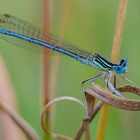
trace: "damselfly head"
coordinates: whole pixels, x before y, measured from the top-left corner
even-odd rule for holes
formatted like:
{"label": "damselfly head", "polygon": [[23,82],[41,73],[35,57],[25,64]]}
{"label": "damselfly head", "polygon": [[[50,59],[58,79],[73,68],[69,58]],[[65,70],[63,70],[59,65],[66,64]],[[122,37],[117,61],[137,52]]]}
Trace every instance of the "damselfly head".
{"label": "damselfly head", "polygon": [[118,74],[125,75],[126,71],[127,73],[128,67],[127,69],[128,60],[126,59],[121,59],[120,64],[116,65],[113,66],[113,71]]}

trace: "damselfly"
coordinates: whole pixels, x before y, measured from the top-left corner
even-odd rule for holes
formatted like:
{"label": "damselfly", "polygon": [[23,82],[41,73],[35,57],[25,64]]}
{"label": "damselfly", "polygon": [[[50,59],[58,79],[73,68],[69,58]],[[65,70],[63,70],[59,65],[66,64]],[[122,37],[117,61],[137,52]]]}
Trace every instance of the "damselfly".
{"label": "damselfly", "polygon": [[113,71],[114,72],[120,75],[121,75],[127,72],[127,66],[128,62],[127,59],[121,59],[120,63],[118,64],[114,64],[108,61],[100,55],[95,53],[94,55],[93,53],[83,50],[82,50],[74,45],[66,41],[60,39],[54,35],[46,32],[43,30],[31,24],[26,21],[8,14],[3,14],[1,15],[0,16],[0,38],[1,38],[9,42],[22,48],[26,48],[33,51],[46,54],[48,53],[48,49],[64,54],[71,57],[76,60],[81,62],[82,63],[96,68],[102,71],[102,73],[96,76],[82,82],[82,86],[83,85],[88,82],[92,82],[97,79],[102,77],[105,78],[105,82],[108,88],[114,93],[119,96],[122,96],[122,94],[114,88],[115,87],[111,84],[110,79]]}

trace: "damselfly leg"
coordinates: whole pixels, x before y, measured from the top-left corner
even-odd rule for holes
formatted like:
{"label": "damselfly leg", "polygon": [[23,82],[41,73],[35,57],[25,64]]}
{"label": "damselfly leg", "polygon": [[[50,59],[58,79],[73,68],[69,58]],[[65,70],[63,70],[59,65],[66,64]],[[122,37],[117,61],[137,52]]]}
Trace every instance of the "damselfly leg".
{"label": "damselfly leg", "polygon": [[91,83],[96,80],[100,78],[103,78],[105,76],[104,73],[100,73],[102,74],[99,74],[93,77],[83,81],[82,84],[82,92],[84,99],[84,100],[86,107],[86,112],[88,116],[88,111],[86,99],[85,94],[85,90],[84,85],[88,83]]}
{"label": "damselfly leg", "polygon": [[112,74],[113,73],[110,72],[106,73],[105,77],[105,81],[106,85],[110,91],[118,96],[123,97],[123,95],[117,90],[116,89],[112,84],[110,81],[112,76]]}
{"label": "damselfly leg", "polygon": [[[86,100],[85,95],[84,91],[85,93],[85,87],[84,89],[85,84],[94,82],[96,80],[101,78],[105,78],[105,82],[107,87],[110,91],[118,96],[123,97],[123,95],[117,90],[116,89],[111,83],[110,81],[112,76],[112,73],[110,72],[102,72],[102,73],[97,75],[93,77],[83,81],[82,84],[82,93],[84,98],[84,102],[85,102],[87,108],[87,103]],[[87,113],[88,113],[88,109],[86,108]]]}

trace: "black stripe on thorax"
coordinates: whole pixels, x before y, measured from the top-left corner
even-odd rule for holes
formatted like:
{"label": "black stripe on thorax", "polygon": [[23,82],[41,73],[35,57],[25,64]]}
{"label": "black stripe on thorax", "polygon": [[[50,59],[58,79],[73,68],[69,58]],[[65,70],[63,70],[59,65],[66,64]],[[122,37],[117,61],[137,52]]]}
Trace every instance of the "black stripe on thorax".
{"label": "black stripe on thorax", "polygon": [[94,54],[96,55],[95,61],[96,61],[105,68],[107,68],[111,70],[114,65],[113,63],[112,65],[112,63],[108,61],[104,58],[98,54]]}

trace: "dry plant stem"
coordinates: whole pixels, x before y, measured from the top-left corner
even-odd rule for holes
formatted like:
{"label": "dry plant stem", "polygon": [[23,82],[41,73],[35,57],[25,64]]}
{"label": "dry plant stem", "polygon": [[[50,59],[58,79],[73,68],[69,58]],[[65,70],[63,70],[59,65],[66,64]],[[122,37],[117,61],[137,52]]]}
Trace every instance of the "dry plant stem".
{"label": "dry plant stem", "polygon": [[121,92],[127,92],[130,91],[128,92],[133,93],[139,96],[140,96],[140,89],[133,86],[128,85],[124,85],[126,86],[120,87],[117,89]]}
{"label": "dry plant stem", "polygon": [[[51,105],[57,102],[69,100],[70,101],[77,103],[85,109],[85,107],[83,103],[78,99],[73,97],[67,96],[61,96],[63,97],[59,97],[52,100],[47,104],[45,106],[43,111],[41,115],[41,123],[42,127],[47,134],[52,137],[59,140],[72,140],[70,137],[60,134],[55,133],[50,131],[49,128],[47,128],[44,121],[46,117],[46,112],[50,107]],[[88,126],[88,122],[87,125],[85,126]],[[88,133],[87,134],[88,136]]]}
{"label": "dry plant stem", "polygon": [[[0,100],[5,102],[6,104],[12,108],[16,109],[17,110],[18,110],[16,98],[16,95],[11,83],[9,75],[3,59],[1,55],[0,57]],[[5,115],[1,115],[0,120],[1,132],[1,136],[3,136],[4,140],[8,140],[11,139],[11,138],[15,140],[19,140],[22,135],[17,128],[18,127],[12,124],[14,124],[12,120],[11,119],[8,115],[4,114]]]}
{"label": "dry plant stem", "polygon": [[[120,2],[118,12],[117,20],[116,25],[114,38],[113,43],[111,55],[111,61],[115,63],[117,62],[120,50],[122,37],[123,27],[125,19],[127,8],[128,0],[120,0]],[[103,140],[104,138],[105,132],[105,128],[107,121],[107,119],[109,108],[110,107],[106,105],[103,109],[100,117],[99,126],[97,132],[97,138],[95,139],[99,140]]]}
{"label": "dry plant stem", "polygon": [[89,125],[89,121],[90,117],[92,114],[94,107],[95,102],[95,98],[94,97],[89,95],[90,94],[85,94],[85,96],[87,104],[86,103],[87,107],[86,107],[88,110],[87,109],[88,113],[86,117],[83,121],[83,123],[85,130],[85,138],[86,140],[90,140],[90,136]]}
{"label": "dry plant stem", "polygon": [[90,140],[90,136],[89,123],[89,119],[84,119],[84,123],[85,131],[85,140]]}
{"label": "dry plant stem", "polygon": [[[47,95],[46,97],[45,104],[47,104],[48,103],[50,98],[49,95],[52,95],[50,96],[54,95],[55,91],[56,87],[55,89],[57,82],[56,84],[58,77],[59,61],[59,56],[58,55],[54,56],[54,61],[52,74],[51,75],[53,75],[49,80],[48,76],[49,78],[48,73],[49,73],[50,76],[50,73],[49,71],[47,74],[45,80],[45,82],[46,80],[45,85],[50,85],[48,86],[51,88],[48,88],[49,87],[45,88],[46,93],[45,91],[45,95]],[[62,38],[63,38],[65,30],[66,30],[66,26],[71,13],[73,0],[68,0],[66,3],[65,9],[64,12],[64,17],[61,24],[59,36]],[[60,134],[61,135],[57,134],[52,133],[54,134],[51,135],[51,133],[48,133],[48,134],[54,138],[63,140],[68,140],[68,139],[70,140],[70,138],[62,135]],[[45,64],[45,68],[44,69],[48,70],[48,65],[47,67],[48,63],[49,63],[50,66],[50,62],[47,61]],[[47,7],[48,7],[49,4],[50,6],[50,0],[46,0],[48,1],[43,1],[46,3]],[[47,14],[48,21],[50,21],[49,14]],[[49,114],[48,109],[47,111],[48,113],[46,115],[48,118]],[[46,84],[48,80],[49,81],[51,82],[47,84]],[[49,130],[49,124],[47,127],[47,124],[46,126]],[[44,12],[47,13],[47,11],[49,12],[48,10]],[[49,25],[45,25],[48,26],[49,28]],[[45,8],[47,9],[49,8],[47,8]]]}
{"label": "dry plant stem", "polygon": [[[43,96],[44,102],[44,106],[50,99],[50,94],[49,92],[50,88],[49,90],[50,85],[49,87],[50,75],[50,56],[48,55],[44,55],[44,71],[43,69],[44,75],[43,74],[44,80],[44,98]],[[44,29],[48,31],[50,30],[50,0],[44,0],[43,7],[44,5]]]}
{"label": "dry plant stem", "polygon": [[[94,118],[105,102],[106,103],[107,103],[118,108],[119,108],[127,110],[137,111],[140,110],[140,101],[133,100],[123,99],[115,95],[114,95],[108,91],[104,89],[103,89],[99,86],[94,84],[92,88],[92,89],[87,90],[86,89],[85,94],[90,94],[87,96],[91,96],[94,97],[93,99],[92,97],[94,103],[95,101],[95,97],[99,99],[102,101],[100,101],[96,104],[92,113],[91,112],[91,116],[87,116],[89,117],[87,118],[90,124]],[[120,91],[121,92],[129,92],[137,95],[140,96],[140,88],[138,88],[131,86],[127,85],[122,87],[120,87],[116,89]],[[80,140],[83,134],[86,129],[85,127],[84,120],[83,123],[77,134],[75,138],[75,140]],[[90,102],[92,102],[91,100]]]}
{"label": "dry plant stem", "polygon": [[120,2],[119,7],[117,20],[116,25],[114,38],[113,43],[111,55],[111,61],[115,63],[116,63],[119,57],[120,50],[122,38],[123,29],[126,15],[127,8],[128,2],[128,0],[120,0]]}
{"label": "dry plant stem", "polygon": [[97,130],[97,134],[96,139],[99,140],[103,140],[104,138],[105,133],[105,129],[107,121],[108,116],[109,106],[106,104],[104,104],[102,108],[102,109],[99,120],[99,124]]}
{"label": "dry plant stem", "polygon": [[[102,107],[103,103],[101,100],[94,108],[90,118],[89,117],[89,122],[90,124],[100,109]],[[78,132],[76,135],[75,140],[80,140],[86,128],[85,129],[84,121]],[[85,92],[85,94],[86,94],[86,93]]]}
{"label": "dry plant stem", "polygon": [[[87,104],[88,114],[83,121],[83,123],[77,134],[75,138],[75,140],[80,140],[82,135],[84,132],[85,131],[86,131],[86,138],[89,138],[90,137],[89,131],[89,127],[88,129],[87,126],[87,122],[88,124],[88,128],[89,126],[89,124],[95,116],[97,112],[98,112],[102,105],[102,102],[99,102],[94,108],[95,102],[95,97],[85,92],[85,95]],[[88,133],[89,135],[87,136]]]}
{"label": "dry plant stem", "polygon": [[[92,89],[86,91],[90,94],[97,98],[103,102],[108,104],[112,106],[114,106],[121,109],[135,111],[139,111],[140,109],[140,101],[138,100],[131,100],[126,98],[122,98],[110,93],[110,92],[106,90],[101,88],[100,86],[94,85],[92,88]],[[130,86],[125,86],[117,89],[124,92],[130,92],[134,94],[136,94],[140,96],[140,88],[138,88]]]}
{"label": "dry plant stem", "polygon": [[14,111],[6,104],[1,101],[0,102],[0,106],[1,112],[6,113],[15,123],[18,127],[22,130],[29,140],[40,140],[37,134],[36,133],[24,120]]}
{"label": "dry plant stem", "polygon": [[[51,96],[50,89],[50,81],[49,83],[50,79],[50,55],[44,55],[43,58],[43,76],[44,80],[43,78],[44,82],[44,93],[42,98],[43,100],[43,105],[47,104],[49,101],[52,95]],[[50,20],[51,4],[50,0],[44,0],[43,2],[44,12],[43,10],[44,16],[44,29],[48,31],[50,30]],[[47,117],[48,116],[45,121],[48,128],[50,127],[50,111],[49,109],[46,113]],[[49,139],[49,136],[48,136],[44,134],[44,139]]]}

